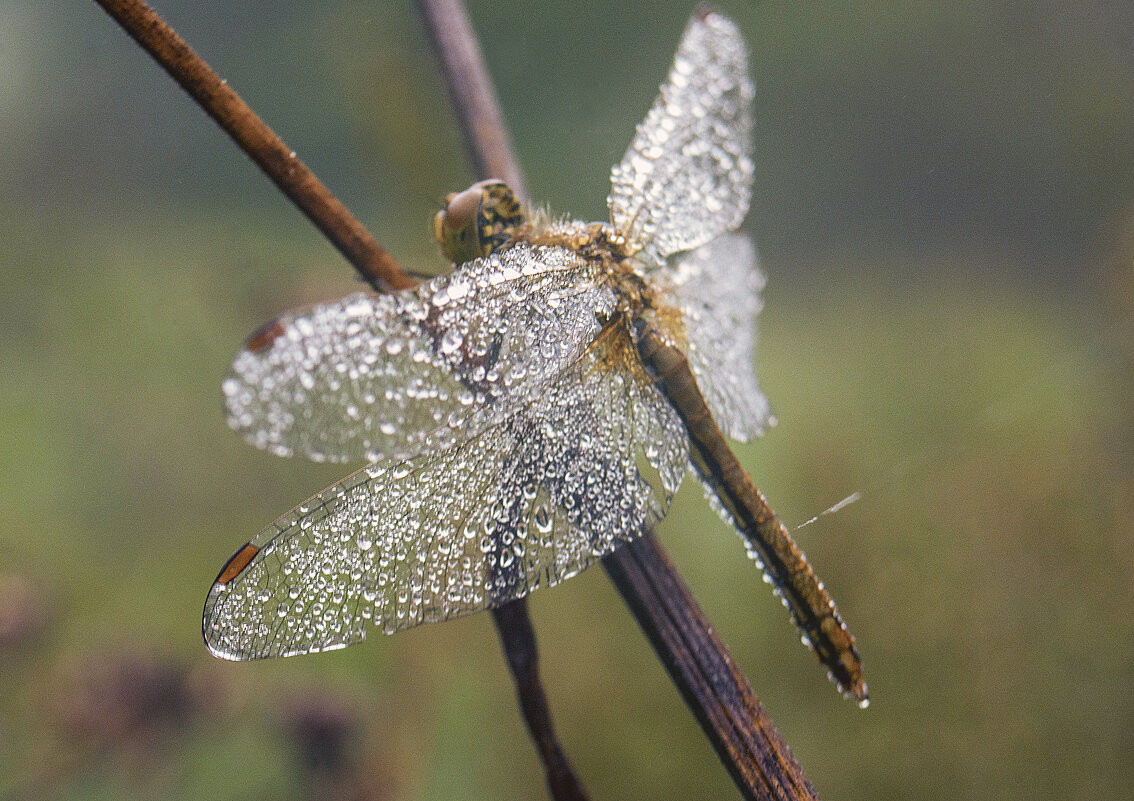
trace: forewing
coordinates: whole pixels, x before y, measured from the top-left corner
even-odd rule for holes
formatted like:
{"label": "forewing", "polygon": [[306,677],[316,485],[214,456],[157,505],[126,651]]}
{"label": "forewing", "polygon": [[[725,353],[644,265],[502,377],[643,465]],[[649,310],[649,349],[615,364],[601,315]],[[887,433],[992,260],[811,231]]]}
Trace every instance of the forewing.
{"label": "forewing", "polygon": [[[605,339],[596,344],[528,406],[449,450],[410,461],[376,463],[326,490],[264,530],[227,565],[206,599],[204,637],[214,655],[230,659],[254,659],[334,649],[363,639],[371,624],[389,633],[424,623],[452,618],[499,605],[569,577],[639,533],[644,525],[660,520],[687,462],[685,434],[679,419],[652,384],[615,363]],[[638,469],[642,455],[657,470],[652,478]],[[639,450],[643,442],[654,443],[647,454]]]}
{"label": "forewing", "polygon": [[609,204],[614,227],[626,237],[631,247],[641,247],[646,262],[659,263],[670,254],[702,245],[721,233],[735,229],[747,214],[754,168],[750,156],[752,140],[751,103],[754,91],[747,72],[746,46],[735,24],[714,11],[696,13],[684,32],[666,82],[621,162],[612,169]]}
{"label": "forewing", "polygon": [[610,290],[596,284],[596,268],[569,250],[521,244],[468,263],[411,291],[381,296],[360,294],[282,317],[260,331],[237,357],[223,385],[228,423],[254,445],[281,455],[300,454],[316,460],[341,461],[410,457],[424,450],[442,448],[476,433],[534,397],[578,358],[599,328],[595,314],[608,314],[614,302]]}
{"label": "forewing", "polygon": [[756,318],[762,306],[760,295],[765,280],[757,267],[754,245],[746,235],[726,234],[682,256],[671,269],[658,270],[653,277],[664,303],[678,309],[684,336],[678,344],[684,350],[700,389],[715,419],[726,436],[743,442],[762,433],[770,418],[769,404],[759,388],[755,372]]}

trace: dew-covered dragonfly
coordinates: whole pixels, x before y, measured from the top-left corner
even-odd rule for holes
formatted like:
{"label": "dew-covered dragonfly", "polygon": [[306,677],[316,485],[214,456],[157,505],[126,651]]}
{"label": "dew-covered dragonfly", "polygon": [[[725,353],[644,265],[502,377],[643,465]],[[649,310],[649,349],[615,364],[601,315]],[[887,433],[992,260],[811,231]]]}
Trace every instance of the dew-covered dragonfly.
{"label": "dew-covered dragonfly", "polygon": [[771,416],[754,374],[755,321],[762,282],[750,239],[734,232],[747,214],[753,173],[750,84],[745,44],[733,22],[705,10],[690,20],[659,96],[620,163],[611,170],[610,224],[524,217],[505,185],[487,181],[450,198],[434,229],[456,269],[408,291],[381,297],[362,293],[273,320],[250,338],[223,384],[228,420],[249,442],[274,453],[335,462],[369,460],[366,466],[285,514],[238,551],[223,568],[207,597],[202,629],[214,655],[238,661],[338,649],[363,639],[371,625],[389,633],[502,605],[572,576],[662,519],[672,496],[691,467],[717,511],[736,528],[840,690],[863,703],[868,696],[854,642],[823,585],[729,449],[724,436],[741,441],[761,433]]}

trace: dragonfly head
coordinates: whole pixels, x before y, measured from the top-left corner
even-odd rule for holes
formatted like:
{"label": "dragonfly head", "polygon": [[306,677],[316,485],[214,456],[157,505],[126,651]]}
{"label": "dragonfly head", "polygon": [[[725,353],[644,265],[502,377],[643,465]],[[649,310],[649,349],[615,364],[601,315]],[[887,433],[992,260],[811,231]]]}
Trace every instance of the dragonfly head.
{"label": "dragonfly head", "polygon": [[513,238],[517,230],[524,222],[524,214],[514,194],[507,184],[496,179],[489,179],[475,184],[462,192],[449,194],[445,199],[445,207],[434,217],[434,234],[447,258],[458,264],[491,254]]}

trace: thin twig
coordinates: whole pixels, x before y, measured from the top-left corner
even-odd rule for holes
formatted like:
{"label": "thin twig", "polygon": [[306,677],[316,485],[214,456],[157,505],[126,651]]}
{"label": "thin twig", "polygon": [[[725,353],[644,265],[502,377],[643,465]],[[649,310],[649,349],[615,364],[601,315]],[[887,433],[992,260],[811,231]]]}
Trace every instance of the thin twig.
{"label": "thin twig", "polygon": [[[495,177],[505,181],[520,198],[526,201],[522,172],[514,156],[499,108],[494,88],[470,22],[461,3],[450,0],[418,0],[418,9],[434,50],[464,137],[468,155],[478,180]],[[515,681],[521,711],[540,755],[551,796],[556,801],[585,801],[587,796],[555,734],[545,692],[539,677],[536,639],[529,617],[526,597],[493,610],[493,617]]]}
{"label": "thin twig", "polygon": [[[745,799],[808,801],[818,798],[797,762],[657,541],[647,532],[635,543],[617,550],[603,561],[606,571],[645,632]],[[441,51],[439,57],[473,162],[480,166],[495,160],[501,175],[512,174],[517,182],[521,173],[504,131],[494,129],[502,124],[492,85],[468,18],[459,0],[417,0],[430,37]],[[519,683],[521,705],[525,707],[523,686]]]}
{"label": "thin twig", "polygon": [[817,801],[818,797],[774,725],[660,545],[650,532],[604,559],[604,567],[638,621],[744,797],[764,801]]}
{"label": "thin twig", "polygon": [[418,0],[417,5],[440,65],[466,144],[466,148],[478,179],[497,178],[506,182],[523,203],[529,200],[522,173],[514,154],[502,116],[493,83],[486,67],[478,41],[462,3],[458,0]]}
{"label": "thin twig", "polygon": [[544,690],[539,677],[535,634],[530,621],[526,599],[521,599],[492,610],[493,614],[516,684],[522,712],[539,752],[552,798],[556,801],[586,801],[587,796],[555,735]]}
{"label": "thin twig", "polygon": [[140,0],[95,0],[157,61],[313,223],[371,285],[383,291],[413,287],[415,282],[401,270],[390,255],[296,155],[247,105],[150,7]]}

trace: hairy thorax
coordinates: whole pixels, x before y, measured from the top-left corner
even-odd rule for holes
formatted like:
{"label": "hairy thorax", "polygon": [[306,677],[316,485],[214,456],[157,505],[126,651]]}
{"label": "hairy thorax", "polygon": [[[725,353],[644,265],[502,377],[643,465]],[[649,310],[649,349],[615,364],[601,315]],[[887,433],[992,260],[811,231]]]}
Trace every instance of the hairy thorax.
{"label": "hairy thorax", "polygon": [[642,362],[638,349],[643,332],[648,330],[671,346],[682,347],[686,340],[680,310],[666,302],[665,295],[644,277],[647,267],[627,247],[625,239],[607,224],[572,221],[547,222],[538,214],[516,233],[515,240],[567,249],[600,266],[599,278],[611,288],[617,302],[612,313],[600,321],[602,330],[589,349],[597,356],[598,365],[607,369],[622,369],[642,382],[651,383],[656,379]]}
{"label": "hairy thorax", "polygon": [[536,245],[558,246],[573,251],[589,261],[601,265],[601,274],[614,293],[618,301],[613,317],[622,317],[629,326],[651,311],[658,309],[659,299],[651,286],[643,277],[644,265],[629,252],[624,238],[608,225],[601,223],[586,223],[575,221],[564,221],[542,224],[538,218],[517,236]]}

